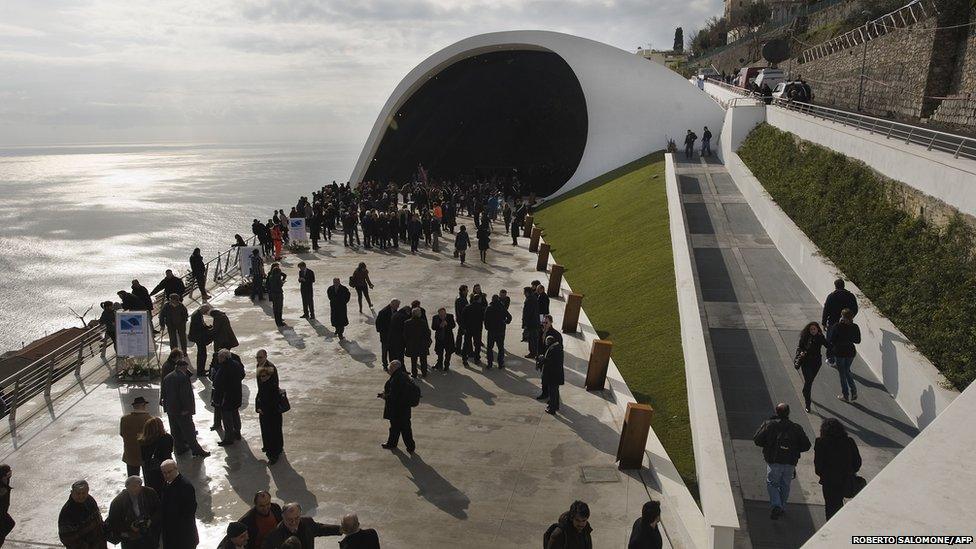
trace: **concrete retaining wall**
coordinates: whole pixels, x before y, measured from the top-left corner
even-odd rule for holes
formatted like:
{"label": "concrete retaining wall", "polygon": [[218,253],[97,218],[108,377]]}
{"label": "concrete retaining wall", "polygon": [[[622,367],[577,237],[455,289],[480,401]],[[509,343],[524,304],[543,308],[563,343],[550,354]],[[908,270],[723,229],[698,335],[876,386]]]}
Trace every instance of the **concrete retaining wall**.
{"label": "concrete retaining wall", "polygon": [[740,528],[729,476],[729,468],[724,447],[715,390],[710,370],[702,322],[700,296],[696,287],[686,221],[680,195],[672,154],[667,154],[665,174],[678,306],[688,399],[688,404],[700,497],[708,538],[706,547],[719,548],[732,548],[735,529]]}
{"label": "concrete retaining wall", "polygon": [[[862,333],[862,342],[858,347],[858,353],[879,378],[906,413],[919,428],[924,428],[958,396],[957,392],[944,388],[945,379],[930,362],[915,349],[908,340],[887,318],[882,315],[854,284],[849,283],[847,287],[857,296],[859,307],[857,321]],[[763,107],[738,107],[727,110],[720,143],[722,157],[728,171],[771,239],[803,282],[821,302],[833,289],[833,280],[844,275],[820,251],[795,223],[783,212],[735,152],[736,136],[742,136],[764,120],[753,110]],[[855,158],[863,144],[859,142],[856,146],[850,146],[843,152]],[[783,109],[767,108],[766,115],[776,117]],[[933,166],[929,168],[929,178],[936,179],[932,174]],[[828,130],[822,130],[823,135],[827,138]]]}
{"label": "concrete retaining wall", "polygon": [[942,201],[968,215],[976,215],[976,161],[957,158],[950,154],[937,151],[928,151],[924,147],[885,137],[774,106],[769,106],[766,111],[766,122],[782,130],[790,132],[800,138],[823,146],[863,162],[886,177],[899,181],[925,194]]}

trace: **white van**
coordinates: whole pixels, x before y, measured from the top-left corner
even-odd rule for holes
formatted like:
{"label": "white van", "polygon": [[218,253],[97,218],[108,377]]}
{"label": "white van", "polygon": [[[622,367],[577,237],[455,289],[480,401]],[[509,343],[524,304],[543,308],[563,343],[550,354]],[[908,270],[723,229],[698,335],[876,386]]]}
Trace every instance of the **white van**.
{"label": "white van", "polygon": [[755,80],[756,87],[762,88],[764,84],[768,85],[771,90],[776,88],[777,84],[785,80],[785,75],[782,69],[774,68],[766,68],[761,70]]}

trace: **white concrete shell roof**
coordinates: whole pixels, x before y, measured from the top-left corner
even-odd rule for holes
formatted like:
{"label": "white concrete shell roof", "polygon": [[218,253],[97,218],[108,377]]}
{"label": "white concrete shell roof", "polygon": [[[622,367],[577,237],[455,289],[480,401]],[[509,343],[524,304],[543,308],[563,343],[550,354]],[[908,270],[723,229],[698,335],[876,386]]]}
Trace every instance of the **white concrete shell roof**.
{"label": "white concrete shell roof", "polygon": [[564,193],[594,178],[654,151],[666,148],[666,136],[674,138],[680,149],[687,129],[693,129],[700,137],[703,126],[709,126],[717,140],[725,113],[717,104],[679,75],[663,66],[612,46],[576,36],[546,31],[509,31],[478,35],[459,41],[433,54],[408,73],[395,89],[380,112],[351,175],[350,182],[361,182],[393,117],[401,106],[429,79],[460,60],[495,51],[527,50],[552,52],[561,57],[573,71],[582,89],[586,102],[588,125],[585,150],[574,174],[553,196]]}

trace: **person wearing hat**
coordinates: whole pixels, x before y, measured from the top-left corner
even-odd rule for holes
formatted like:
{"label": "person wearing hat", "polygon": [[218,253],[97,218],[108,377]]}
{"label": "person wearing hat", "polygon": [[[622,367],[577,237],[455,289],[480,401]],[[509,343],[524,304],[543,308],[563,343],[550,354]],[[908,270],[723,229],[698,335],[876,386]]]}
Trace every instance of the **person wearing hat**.
{"label": "person wearing hat", "polygon": [[246,526],[240,522],[235,521],[228,524],[225,536],[219,544],[217,549],[244,549],[248,547],[249,534]]}
{"label": "person wearing hat", "polygon": [[142,464],[142,460],[140,444],[138,439],[143,430],[144,425],[151,417],[147,410],[148,402],[143,396],[138,396],[131,402],[132,411],[122,416],[120,422],[120,435],[123,440],[123,451],[122,460],[127,466],[127,476],[139,475]]}

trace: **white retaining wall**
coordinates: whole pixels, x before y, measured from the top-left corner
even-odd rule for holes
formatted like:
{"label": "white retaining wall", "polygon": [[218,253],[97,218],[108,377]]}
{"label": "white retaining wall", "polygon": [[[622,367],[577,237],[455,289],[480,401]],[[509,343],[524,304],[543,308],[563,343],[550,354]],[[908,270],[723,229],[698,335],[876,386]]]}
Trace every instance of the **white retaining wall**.
{"label": "white retaining wall", "polygon": [[766,121],[777,128],[792,133],[800,138],[820,145],[861,161],[885,176],[904,183],[955,208],[964,213],[976,216],[976,161],[962,158],[955,158],[950,154],[938,151],[929,151],[921,145],[905,143],[896,139],[887,139],[882,135],[860,130],[771,105],[766,112]]}
{"label": "white retaining wall", "polygon": [[675,276],[690,420],[700,497],[708,539],[706,547],[729,549],[733,546],[735,530],[740,527],[729,475],[729,467],[724,447],[720,421],[704,336],[700,300],[694,278],[688,233],[672,154],[666,154],[666,185]]}
{"label": "white retaining wall", "polygon": [[[858,347],[858,353],[879,378],[898,403],[919,428],[924,428],[958,396],[958,392],[943,387],[945,380],[929,360],[916,351],[909,341],[887,318],[883,316],[853,283],[848,282],[847,288],[857,296],[859,309],[856,321],[861,328],[862,342]],[[764,111],[767,116],[778,109],[757,106],[731,108],[727,111],[720,141],[721,156],[732,178],[780,252],[805,284],[820,302],[833,290],[833,281],[843,275],[820,251],[817,247],[779,207],[735,152],[743,136],[765,119],[757,111]],[[855,150],[847,150],[844,154],[855,157]],[[852,149],[856,149],[861,144],[851,144]]]}

